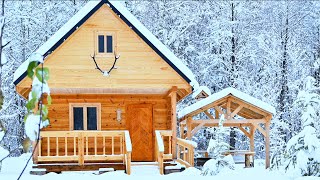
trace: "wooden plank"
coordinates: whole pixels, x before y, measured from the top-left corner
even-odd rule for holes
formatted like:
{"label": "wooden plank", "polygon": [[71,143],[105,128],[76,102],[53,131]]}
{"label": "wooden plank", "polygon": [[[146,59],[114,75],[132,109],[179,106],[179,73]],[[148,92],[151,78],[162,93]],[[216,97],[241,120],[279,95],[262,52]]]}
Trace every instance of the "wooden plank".
{"label": "wooden plank", "polygon": [[114,153],[114,136],[112,136],[112,146],[111,144],[112,150],[112,156]]}
{"label": "wooden plank", "polygon": [[269,117],[268,115],[266,120],[267,120],[265,127],[266,125],[266,131],[265,142],[266,150],[265,148],[266,154],[266,160],[265,165],[266,163],[266,168],[269,168],[270,166],[270,123],[272,116],[270,115]]}
{"label": "wooden plank", "polygon": [[256,129],[258,129],[261,134],[265,137],[266,137],[266,131],[257,123],[252,123],[253,127],[254,125]]}
{"label": "wooden plank", "polygon": [[65,146],[64,144],[65,152],[65,156],[67,156],[68,152],[68,148],[67,137],[65,137]]}
{"label": "wooden plank", "polygon": [[47,155],[50,156],[50,137],[47,137]]}
{"label": "wooden plank", "polygon": [[231,113],[230,118],[233,118],[243,107],[243,105],[240,105]]}
{"label": "wooden plank", "polygon": [[191,138],[193,136],[203,127],[206,122],[201,122],[203,123],[200,123],[197,127],[193,129],[191,133]]}
{"label": "wooden plank", "polygon": [[46,169],[47,172],[53,172],[72,171],[95,171],[100,169],[101,168],[113,168],[117,170],[125,170],[125,165],[124,165],[121,163],[98,163],[94,164],[87,164],[83,166],[76,165],[72,164],[49,164],[39,165],[33,166],[33,169]]}
{"label": "wooden plank", "polygon": [[59,137],[56,137],[56,156],[59,156]]}
{"label": "wooden plank", "polygon": [[203,112],[208,116],[209,119],[214,119],[214,118],[208,111],[207,109],[206,111]]}
{"label": "wooden plank", "polygon": [[185,161],[179,158],[176,160],[176,161],[181,164],[187,167],[187,168],[192,167],[192,165]]}
{"label": "wooden plank", "polygon": [[238,127],[239,129],[240,130],[249,138],[252,136],[247,132],[248,131],[244,129],[244,128],[240,126]]}
{"label": "wooden plank", "polygon": [[[265,123],[265,120],[263,119],[229,119],[231,120],[226,120],[225,119],[224,124],[244,124],[261,123]],[[218,119],[200,119],[198,120],[193,120],[192,123],[195,124],[200,124],[204,122],[209,124],[211,123],[216,124],[214,123],[219,123],[220,120]]]}
{"label": "wooden plank", "polygon": [[254,142],[256,127],[252,125],[251,124],[250,133],[250,138],[249,136],[250,140],[250,151],[253,151],[253,153],[255,149],[254,146]]}
{"label": "wooden plank", "polygon": [[174,86],[172,88],[172,93],[170,94],[171,100],[171,120],[172,138],[172,150],[173,158],[175,159],[177,157],[176,146],[177,138],[176,140],[177,134],[177,117],[176,112],[177,94],[177,88],[178,87]]}
{"label": "wooden plank", "polygon": [[191,137],[192,123],[193,121],[191,117],[188,117],[187,122],[187,139],[189,139],[190,141]]}

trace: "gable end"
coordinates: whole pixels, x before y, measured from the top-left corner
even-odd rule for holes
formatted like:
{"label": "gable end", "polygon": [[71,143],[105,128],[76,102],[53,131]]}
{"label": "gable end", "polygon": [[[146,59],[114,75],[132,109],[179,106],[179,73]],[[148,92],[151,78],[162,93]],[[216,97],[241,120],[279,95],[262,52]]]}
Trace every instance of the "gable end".
{"label": "gable end", "polygon": [[[155,45],[134,26],[118,9],[107,0],[102,0],[92,9],[75,25],[61,38],[46,52],[42,55],[45,57],[52,53],[55,50],[68,38],[88,19],[104,4],[106,4],[110,7],[112,11],[118,15],[136,34],[154,50],[162,59],[166,61],[166,63],[170,65],[187,83],[190,83],[191,81],[185,74],[168,59],[168,57],[163,54],[159,49],[155,47]],[[15,86],[27,76],[27,72],[25,71],[24,73],[17,78],[14,82]],[[192,88],[193,90],[193,85]]]}

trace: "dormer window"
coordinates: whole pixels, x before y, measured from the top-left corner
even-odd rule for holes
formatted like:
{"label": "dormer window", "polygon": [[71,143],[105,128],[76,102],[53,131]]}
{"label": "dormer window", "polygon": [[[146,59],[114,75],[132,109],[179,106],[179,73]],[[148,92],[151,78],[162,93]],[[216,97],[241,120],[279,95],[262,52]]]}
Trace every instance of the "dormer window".
{"label": "dormer window", "polygon": [[114,33],[106,32],[99,32],[98,34],[97,32],[96,41],[97,42],[96,51],[97,55],[113,55],[115,50],[115,38]]}

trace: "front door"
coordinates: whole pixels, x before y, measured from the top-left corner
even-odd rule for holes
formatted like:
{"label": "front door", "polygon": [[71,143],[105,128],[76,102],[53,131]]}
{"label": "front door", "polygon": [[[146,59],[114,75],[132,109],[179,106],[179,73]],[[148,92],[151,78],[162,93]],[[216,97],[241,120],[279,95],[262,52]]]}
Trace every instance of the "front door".
{"label": "front door", "polygon": [[138,104],[136,105],[129,105],[127,108],[127,114],[126,123],[127,123],[131,138],[132,144],[132,161],[153,161],[153,123],[152,118],[153,120],[152,105],[150,104]]}

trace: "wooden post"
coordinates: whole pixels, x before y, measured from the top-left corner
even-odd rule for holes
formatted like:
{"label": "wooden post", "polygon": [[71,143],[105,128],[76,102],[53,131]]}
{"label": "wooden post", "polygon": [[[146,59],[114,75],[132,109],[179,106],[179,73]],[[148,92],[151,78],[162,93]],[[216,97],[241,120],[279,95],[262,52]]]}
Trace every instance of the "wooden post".
{"label": "wooden post", "polygon": [[187,139],[190,140],[191,140],[191,136],[192,126],[192,118],[190,117],[188,117],[186,124],[187,122]]}
{"label": "wooden post", "polygon": [[173,159],[176,159],[177,155],[176,149],[177,139],[177,117],[176,112],[177,94],[177,87],[175,86],[173,86],[171,90],[170,96],[171,102],[171,120],[172,138],[172,155]]}
{"label": "wooden post", "polygon": [[36,142],[35,140],[32,144],[34,150],[35,149],[33,156],[33,163],[36,164],[38,163],[38,159],[39,151],[40,150],[42,149],[39,149],[39,143],[41,143],[41,140],[39,140],[39,142],[37,146],[36,147]]}
{"label": "wooden post", "polygon": [[270,131],[270,123],[271,117],[267,119],[265,126],[266,133],[265,140],[265,144],[266,150],[265,148],[266,154],[266,159],[265,166],[266,164],[266,169],[270,167],[270,139],[269,135]]}
{"label": "wooden post", "polygon": [[180,131],[180,138],[184,139],[184,125],[180,123],[179,127]]}
{"label": "wooden post", "polygon": [[131,152],[127,152],[126,156],[127,156],[126,171],[126,172],[129,176],[131,173]]}
{"label": "wooden post", "polygon": [[160,174],[163,175],[164,173],[163,157],[163,152],[160,152],[159,155],[159,162]]}
{"label": "wooden post", "polygon": [[253,152],[255,151],[254,147],[254,143],[255,131],[256,129],[254,125],[251,125],[250,130],[250,138],[249,136],[250,140],[250,151]]}
{"label": "wooden post", "polygon": [[79,133],[78,138],[78,162],[80,166],[83,166],[84,164],[84,142],[83,133]]}

